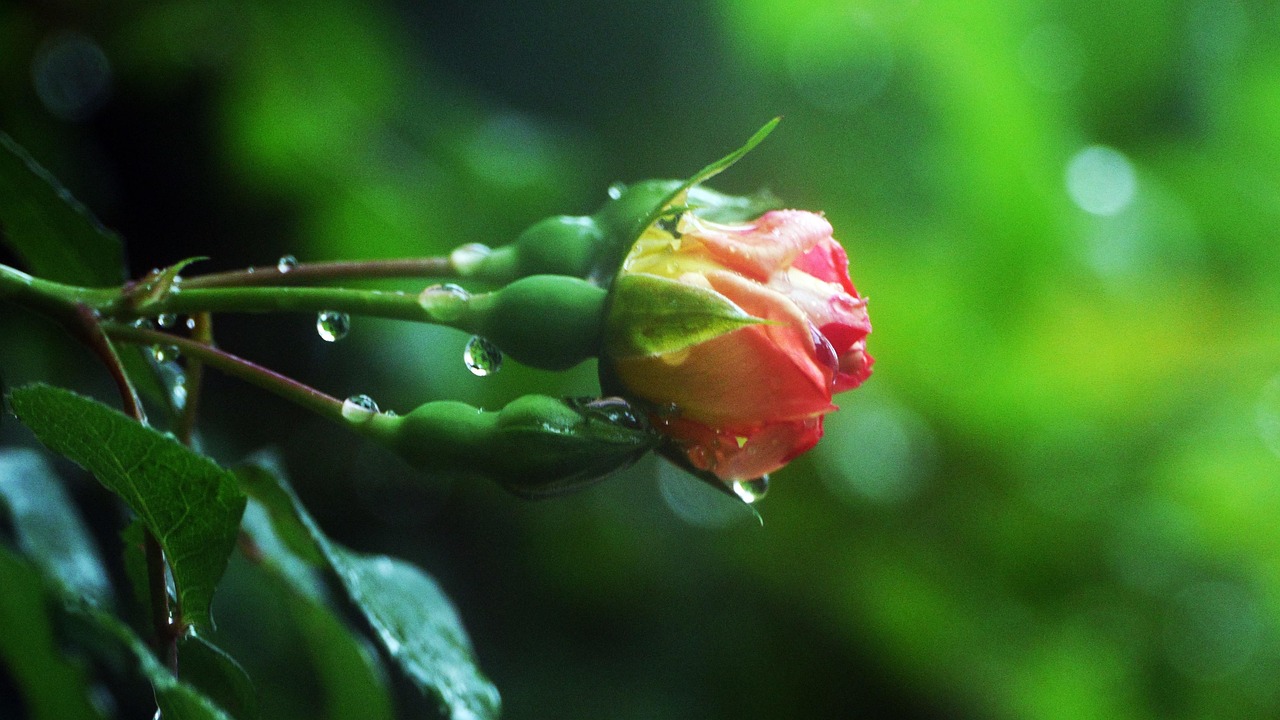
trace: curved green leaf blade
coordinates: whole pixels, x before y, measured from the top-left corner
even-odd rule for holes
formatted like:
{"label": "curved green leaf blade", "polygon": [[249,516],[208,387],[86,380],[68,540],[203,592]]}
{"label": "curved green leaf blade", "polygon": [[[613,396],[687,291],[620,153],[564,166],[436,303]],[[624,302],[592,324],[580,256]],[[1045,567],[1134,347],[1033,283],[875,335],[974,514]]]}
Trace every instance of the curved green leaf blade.
{"label": "curved green leaf blade", "polygon": [[33,720],[98,720],[101,716],[88,701],[88,685],[80,667],[69,662],[59,652],[41,573],[0,545],[0,613],[0,667],[6,667],[28,707],[28,716]]}
{"label": "curved green leaf blade", "polygon": [[180,680],[157,659],[145,643],[126,625],[114,616],[93,607],[79,604],[72,598],[65,598],[65,609],[72,626],[70,631],[84,638],[92,637],[97,641],[90,644],[99,652],[123,653],[136,667],[137,672],[151,683],[163,720],[235,720],[212,700],[187,682]]}
{"label": "curved green leaf blade", "polygon": [[15,532],[15,541],[21,551],[41,568],[45,575],[53,579],[69,592],[96,604],[110,602],[111,588],[96,547],[77,510],[64,490],[60,480],[44,457],[33,449],[17,448],[0,451],[0,504],[7,506]]}
{"label": "curved green leaf blade", "polygon": [[123,251],[119,239],[106,229],[12,138],[0,131],[0,239],[26,261],[32,273],[48,280],[95,287],[117,285],[123,281]]}
{"label": "curved green leaf blade", "polygon": [[349,550],[328,539],[302,507],[284,481],[257,467],[238,470],[243,488],[266,508],[277,533],[283,538],[293,537],[293,546],[304,529],[353,602],[369,622],[387,653],[418,687],[437,696],[451,718],[485,720],[499,717],[501,704],[498,690],[481,674],[470,643],[457,612],[434,580],[411,564],[385,556],[367,556]]}
{"label": "curved green leaf blade", "polygon": [[749,314],[719,293],[654,275],[635,273],[620,276],[614,284],[606,341],[607,353],[616,358],[657,355],[674,352],[748,326],[768,322]]}
{"label": "curved green leaf blade", "polygon": [[239,489],[234,475],[173,439],[139,423],[96,401],[59,388],[36,384],[14,389],[9,402],[20,420],[32,430],[44,445],[91,471],[101,483],[121,497],[159,540],[171,567],[181,609],[185,620],[210,628],[209,604],[234,545],[246,499]]}
{"label": "curved green leaf blade", "polygon": [[219,706],[225,709],[238,720],[255,720],[260,717],[256,693],[253,683],[242,666],[224,650],[197,634],[189,633],[181,638],[178,645],[178,655],[181,659],[182,678],[204,693]]}

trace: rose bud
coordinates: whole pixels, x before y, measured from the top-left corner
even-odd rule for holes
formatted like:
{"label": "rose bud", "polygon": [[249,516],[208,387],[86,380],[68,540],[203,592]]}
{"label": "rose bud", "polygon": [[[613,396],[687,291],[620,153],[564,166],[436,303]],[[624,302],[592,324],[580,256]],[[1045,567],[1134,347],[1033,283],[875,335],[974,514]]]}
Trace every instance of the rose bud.
{"label": "rose bud", "polygon": [[722,224],[703,219],[680,198],[633,244],[611,289],[600,375],[605,390],[644,401],[650,408],[650,422],[665,438],[666,454],[705,477],[713,477],[728,486],[761,477],[780,468],[815,445],[822,436],[823,417],[834,409],[832,394],[856,387],[870,375],[872,359],[865,351],[865,339],[871,328],[864,302],[849,279],[847,257],[824,216],[799,210],[770,211],[745,224]]}

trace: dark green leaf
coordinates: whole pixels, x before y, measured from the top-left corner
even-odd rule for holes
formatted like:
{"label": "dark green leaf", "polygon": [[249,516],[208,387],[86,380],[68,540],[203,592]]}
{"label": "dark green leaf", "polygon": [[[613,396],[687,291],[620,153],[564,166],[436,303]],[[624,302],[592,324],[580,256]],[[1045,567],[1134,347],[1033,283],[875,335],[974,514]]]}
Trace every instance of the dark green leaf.
{"label": "dark green leaf", "polygon": [[289,617],[302,637],[304,648],[324,688],[327,717],[333,720],[391,720],[395,714],[383,667],[371,644],[357,637],[326,601],[326,593],[319,572],[329,567],[315,542],[293,513],[292,501],[268,473],[258,468],[246,467],[236,473],[257,475],[262,482],[258,487],[275,498],[270,504],[276,508],[274,519],[265,502],[250,498],[242,524],[261,563],[277,582]]}
{"label": "dark green leaf", "polygon": [[111,589],[96,547],[77,510],[64,491],[60,480],[44,457],[35,450],[21,448],[0,451],[0,504],[7,505],[13,524],[18,548],[42,569],[45,575],[55,580],[70,593],[95,603],[110,601]]}
{"label": "dark green leaf", "polygon": [[255,689],[251,680],[239,663],[222,649],[197,634],[188,634],[179,641],[178,653],[181,660],[182,677],[239,720],[252,720],[260,717]]}
{"label": "dark green leaf", "polygon": [[45,445],[91,471],[103,485],[119,495],[157,537],[170,564],[184,619],[209,628],[209,603],[234,545],[245,501],[234,476],[208,458],[102,404],[69,391],[38,384],[15,389],[10,396],[11,405],[21,421],[28,426]]}
{"label": "dark green leaf", "polygon": [[107,230],[22,148],[4,133],[0,133],[0,239],[24,259],[33,273],[47,280],[95,287],[117,285],[123,280],[123,252],[118,238]]}
{"label": "dark green leaf", "polygon": [[58,651],[44,585],[39,571],[0,546],[0,628],[0,666],[7,666],[7,670],[24,699],[30,720],[95,720],[101,717],[89,702],[87,682],[80,668],[68,662]]}
{"label": "dark green leaf", "polygon": [[719,293],[658,276],[637,273],[620,276],[615,282],[606,340],[606,350],[614,358],[657,355],[674,352],[748,326],[766,322],[747,313]]}
{"label": "dark green leaf", "polygon": [[479,672],[471,645],[455,609],[432,578],[410,564],[385,556],[369,556],[355,553],[329,540],[312,520],[285,484],[262,470],[249,469],[240,473],[242,485],[268,512],[278,533],[295,534],[304,529],[310,536],[354,604],[360,609],[389,655],[418,687],[439,697],[451,717],[497,718],[500,712],[500,699],[496,688]]}
{"label": "dark green leaf", "polygon": [[138,672],[151,683],[163,720],[233,720],[227,713],[208,697],[191,685],[175,677],[169,669],[159,662],[149,648],[129,627],[112,615],[95,608],[78,604],[68,597],[66,609],[75,633],[86,640],[100,652],[122,653],[134,663]]}

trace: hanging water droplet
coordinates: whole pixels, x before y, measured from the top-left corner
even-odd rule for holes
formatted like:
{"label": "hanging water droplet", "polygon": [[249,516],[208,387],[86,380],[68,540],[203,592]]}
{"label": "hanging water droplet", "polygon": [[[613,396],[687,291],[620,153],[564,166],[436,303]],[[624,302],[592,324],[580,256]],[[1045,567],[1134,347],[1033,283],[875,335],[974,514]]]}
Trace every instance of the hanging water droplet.
{"label": "hanging water droplet", "polygon": [[181,411],[185,409],[188,396],[188,392],[184,383],[176,383],[171,390],[171,396],[172,404],[175,410]]}
{"label": "hanging water droplet", "polygon": [[470,298],[470,294],[463,288],[455,284],[437,284],[425,288],[418,297],[419,305],[435,319],[446,323],[458,319],[463,313]]}
{"label": "hanging water droplet", "polygon": [[749,504],[753,504],[764,498],[768,491],[769,483],[769,477],[765,475],[758,478],[750,480],[736,480],[731,483],[731,489],[735,495],[745,503]]}
{"label": "hanging water droplet", "polygon": [[481,243],[467,243],[453,250],[449,257],[451,265],[460,275],[468,275],[490,255],[493,249]]}
{"label": "hanging water droplet", "polygon": [[167,313],[159,315],[156,319],[156,324],[161,328],[168,329],[173,327],[177,321],[177,315],[175,314]]}
{"label": "hanging water droplet", "polygon": [[151,347],[153,357],[157,363],[164,363],[176,361],[180,356],[180,351],[178,347],[171,345],[158,344]]}
{"label": "hanging water droplet", "polygon": [[276,266],[279,273],[283,274],[287,273],[298,265],[298,261],[296,257],[292,255],[285,255],[278,259],[277,266]]}
{"label": "hanging water droplet", "polygon": [[322,339],[328,342],[335,342],[344,338],[350,332],[350,316],[345,313],[325,310],[319,313],[317,318],[316,327],[318,333]]}
{"label": "hanging water droplet", "polygon": [[348,398],[343,402],[341,413],[343,418],[354,423],[363,423],[379,412],[379,408],[374,400],[367,395],[359,394]]}
{"label": "hanging water droplet", "polygon": [[482,377],[494,374],[500,370],[503,358],[501,351],[498,347],[488,340],[479,336],[473,336],[468,342],[465,348],[463,357],[465,365],[472,374]]}
{"label": "hanging water droplet", "polygon": [[627,188],[625,184],[621,182],[615,182],[609,186],[607,191],[608,197],[614,200],[620,199]]}

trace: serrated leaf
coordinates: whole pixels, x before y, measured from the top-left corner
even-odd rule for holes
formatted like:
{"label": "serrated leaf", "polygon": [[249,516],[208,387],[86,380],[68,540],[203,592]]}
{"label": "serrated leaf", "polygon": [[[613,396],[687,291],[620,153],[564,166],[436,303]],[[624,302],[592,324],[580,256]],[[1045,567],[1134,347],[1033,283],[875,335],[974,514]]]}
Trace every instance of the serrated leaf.
{"label": "serrated leaf", "polygon": [[45,575],[53,579],[68,591],[96,604],[110,602],[111,588],[96,547],[76,508],[72,503],[52,467],[40,453],[31,449],[19,448],[0,451],[0,504],[7,506],[15,532],[15,539],[18,549],[39,566]]}
{"label": "serrated leaf", "polygon": [[47,280],[94,287],[117,285],[123,280],[123,252],[119,239],[105,228],[55,179],[9,136],[0,131],[0,239],[26,261],[29,271]]}
{"label": "serrated leaf", "polygon": [[768,322],[751,315],[717,292],[654,275],[635,273],[621,276],[614,283],[606,340],[606,351],[614,358],[658,355],[676,352],[745,327]]}
{"label": "serrated leaf", "polygon": [[246,468],[240,473],[243,488],[266,508],[278,533],[307,532],[350,598],[375,631],[377,640],[406,675],[421,689],[439,698],[449,717],[485,719],[499,717],[501,703],[497,690],[478,670],[473,651],[458,614],[434,580],[413,565],[393,558],[355,553],[328,539],[306,512],[286,484],[262,469]]}
{"label": "serrated leaf", "polygon": [[184,619],[206,628],[212,626],[208,606],[234,545],[246,499],[233,474],[173,439],[139,423],[96,401],[59,388],[36,384],[17,388],[10,394],[10,403],[19,420],[29,427],[44,444],[90,471],[102,484],[120,496],[157,537],[170,565]]}
{"label": "serrated leaf", "polygon": [[0,666],[5,667],[27,705],[27,716],[32,720],[97,720],[101,717],[88,700],[88,685],[80,668],[66,660],[59,651],[46,590],[40,572],[0,545],[0,614]]}

